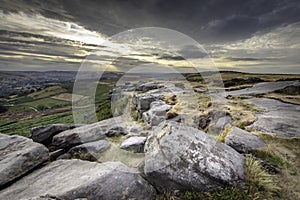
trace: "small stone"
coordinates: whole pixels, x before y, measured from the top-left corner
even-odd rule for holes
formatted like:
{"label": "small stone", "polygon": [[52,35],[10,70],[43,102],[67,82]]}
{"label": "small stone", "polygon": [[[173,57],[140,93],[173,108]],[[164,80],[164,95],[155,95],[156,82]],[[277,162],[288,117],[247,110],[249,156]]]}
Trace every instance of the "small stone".
{"label": "small stone", "polygon": [[146,137],[131,137],[122,142],[122,144],[120,146],[121,149],[129,150],[137,153],[143,153],[144,151],[144,146],[146,139]]}

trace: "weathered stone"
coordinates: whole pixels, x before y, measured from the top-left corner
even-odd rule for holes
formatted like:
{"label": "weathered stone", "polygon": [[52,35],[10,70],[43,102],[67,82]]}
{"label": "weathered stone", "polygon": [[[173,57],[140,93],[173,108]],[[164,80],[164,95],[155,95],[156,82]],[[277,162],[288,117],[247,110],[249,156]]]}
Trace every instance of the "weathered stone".
{"label": "weathered stone", "polygon": [[65,153],[63,154],[56,158],[58,159],[55,160],[67,159],[71,159],[72,157],[72,155],[68,153]]}
{"label": "weathered stone", "polygon": [[163,102],[165,101],[158,100],[160,101],[155,101],[151,103],[149,111],[143,113],[142,118],[144,121],[145,122],[152,127],[152,126],[156,126],[164,120],[168,119],[167,118],[167,112],[173,107]]}
{"label": "weathered stone", "polygon": [[48,198],[69,200],[78,199],[87,199],[91,200],[104,199],[142,199],[149,200],[155,198],[155,189],[138,175],[125,165],[119,162],[97,163],[72,159],[74,160],[61,160],[55,161],[36,171],[24,177],[12,185],[8,188],[1,191],[0,194],[2,200],[23,199],[43,199]]}
{"label": "weathered stone", "polygon": [[220,118],[215,122],[217,123],[212,124],[209,128],[208,132],[212,134],[217,135],[221,134],[221,133],[225,128],[229,123],[230,125],[231,119],[231,117],[227,115],[228,116],[224,116]]}
{"label": "weathered stone", "polygon": [[137,109],[140,113],[146,111],[150,108],[150,104],[154,101],[161,99],[161,97],[156,95],[153,95],[145,93],[146,94],[139,94],[134,96],[133,98],[133,102],[136,107],[136,111]]}
{"label": "weathered stone", "polygon": [[165,121],[155,128],[153,132],[148,138],[145,145],[145,163],[144,172],[148,179],[159,191],[168,190],[183,190],[206,191],[215,190],[223,187],[227,185],[237,185],[243,182],[244,176],[244,157],[229,146],[219,143],[213,138],[201,131],[183,124],[169,121]]}
{"label": "weathered stone", "polygon": [[143,131],[143,127],[139,125],[138,125],[131,127],[130,132],[135,133],[137,133]]}
{"label": "weathered stone", "polygon": [[57,150],[49,153],[50,161],[54,161],[55,160],[66,152],[64,151],[66,150],[60,149]]}
{"label": "weathered stone", "polygon": [[[230,123],[231,119],[229,113],[228,113],[224,111],[216,110],[212,110],[207,113],[209,114],[202,115],[200,116],[199,121],[199,128],[203,130],[204,130],[209,126],[212,124],[213,126],[217,125],[217,129],[221,128],[223,129],[226,125],[226,124]],[[212,132],[214,131],[213,129]]]}
{"label": "weathered stone", "polygon": [[67,149],[71,148],[71,147],[86,143],[105,139],[107,135],[108,136],[121,135],[119,134],[126,135],[128,132],[125,126],[122,125],[122,119],[119,117],[115,117],[92,124],[87,125],[83,126],[70,130],[65,131],[58,134],[53,137],[52,145],[52,149],[61,149],[59,148]]}
{"label": "weathered stone", "polygon": [[233,148],[237,151],[241,153],[247,153],[252,150],[256,150],[257,149],[266,147],[266,144],[259,138],[251,133],[236,127],[233,127],[228,133],[226,137],[225,138],[225,143]]}
{"label": "weathered stone", "polygon": [[279,81],[275,82],[267,82],[259,83],[252,86],[254,87],[244,89],[227,92],[227,95],[235,96],[238,95],[253,95],[266,93],[276,91],[284,88],[288,86],[297,85],[299,85],[299,81]]}
{"label": "weathered stone", "polygon": [[93,161],[97,160],[97,155],[98,155],[103,152],[109,148],[110,144],[107,140],[98,140],[100,141],[96,141],[88,143],[87,143],[73,147],[68,151],[68,155],[69,154],[73,157],[79,158],[83,160],[88,160]]}
{"label": "weathered stone", "polygon": [[50,124],[52,125],[40,126],[32,128],[30,132],[30,136],[29,136],[32,140],[36,142],[41,143],[47,146],[51,143],[53,136],[63,131],[75,128],[80,126],[81,125],[67,124]]}
{"label": "weathered stone", "polygon": [[43,144],[36,143],[31,140],[24,137],[15,135],[11,136],[3,134],[0,134],[0,187],[12,181],[21,176],[49,159],[49,155],[48,150]]}
{"label": "weathered stone", "polygon": [[168,95],[173,94],[171,95],[182,94],[186,92],[182,89],[177,87],[172,86],[174,87],[163,88],[151,90],[145,93],[139,94],[133,96],[133,105],[135,105],[136,110],[139,111],[140,115],[144,112],[150,109],[150,104],[155,101],[164,99],[163,98],[163,95]]}
{"label": "weathered stone", "polygon": [[249,101],[255,105],[265,110],[265,112],[256,114],[257,119],[254,123],[246,127],[248,128],[264,132],[272,133],[278,136],[283,137],[300,137],[300,131],[299,114],[300,106],[281,102],[277,100],[264,98],[254,98]]}
{"label": "weathered stone", "polygon": [[156,82],[147,82],[149,83],[145,83],[138,86],[136,88],[137,91],[141,91],[146,92],[150,90],[156,89],[164,87],[163,85]]}
{"label": "weathered stone", "polygon": [[129,150],[137,153],[143,153],[144,149],[144,145],[146,140],[146,137],[131,137],[122,142],[122,144],[120,146],[121,149]]}

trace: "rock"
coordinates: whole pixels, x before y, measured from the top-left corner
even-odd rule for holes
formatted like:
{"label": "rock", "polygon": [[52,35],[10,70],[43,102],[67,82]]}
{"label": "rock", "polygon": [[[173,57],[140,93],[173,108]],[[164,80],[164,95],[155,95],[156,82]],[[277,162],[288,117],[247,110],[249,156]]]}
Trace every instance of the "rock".
{"label": "rock", "polygon": [[137,133],[143,131],[143,127],[139,125],[138,125],[131,127],[130,132],[135,133]]}
{"label": "rock", "polygon": [[79,159],[93,161],[97,160],[97,155],[98,155],[103,152],[109,148],[110,144],[107,140],[98,140],[100,141],[96,141],[88,143],[87,143],[73,147],[68,151],[68,155],[69,153],[72,157],[81,158]]}
{"label": "rock", "polygon": [[55,160],[66,152],[64,151],[66,150],[60,149],[57,150],[49,153],[50,161],[54,161]]}
{"label": "rock", "polygon": [[32,140],[36,142],[41,143],[47,146],[51,143],[53,136],[63,131],[75,128],[80,126],[81,125],[69,124],[50,124],[52,125],[40,126],[32,128],[30,132],[30,136],[29,136]]}
{"label": "rock", "polygon": [[72,155],[68,153],[65,153],[61,155],[55,160],[67,159],[71,159],[72,157]]}
{"label": "rock", "polygon": [[298,85],[294,85],[288,86],[282,89],[276,90],[273,92],[278,93],[289,95],[300,95],[300,85],[298,81]]}
{"label": "rock", "polygon": [[220,118],[215,122],[217,123],[212,124],[209,128],[208,132],[212,134],[217,135],[221,134],[221,133],[225,128],[229,123],[230,125],[231,119],[231,117],[229,116],[224,116]]}
{"label": "rock", "polygon": [[139,94],[134,96],[133,99],[133,104],[135,105],[136,109],[140,114],[146,111],[150,108],[150,104],[154,101],[161,99],[163,99],[160,96],[148,94],[146,93],[144,94]]}
{"label": "rock", "polygon": [[100,163],[84,161],[74,159],[72,160],[61,160],[55,161],[36,171],[24,177],[20,180],[9,187],[1,191],[0,194],[2,200],[23,199],[44,199],[48,197],[54,199],[62,199],[66,200],[81,199],[97,200],[98,199],[143,199],[147,200],[154,199],[156,193],[153,187],[138,175],[133,172],[129,167],[119,162],[109,162],[100,164]]}
{"label": "rock", "polygon": [[182,89],[177,87],[172,86],[174,87],[163,88],[151,90],[145,93],[139,94],[137,94],[133,96],[133,104],[138,112],[142,115],[142,113],[150,109],[150,104],[155,101],[164,99],[163,98],[163,95],[171,95],[182,94],[186,92]]}
{"label": "rock", "polygon": [[288,86],[297,85],[299,85],[299,81],[278,81],[276,82],[264,82],[253,85],[253,87],[244,89],[227,92],[227,95],[235,96],[240,95],[254,95],[266,93],[277,91],[284,88]]}
{"label": "rock", "polygon": [[106,136],[109,137],[124,135],[127,135],[128,134],[128,130],[127,132],[126,127],[122,126],[115,125],[117,126],[113,127],[112,127],[108,129],[105,133]]}
{"label": "rock", "polygon": [[155,128],[152,134],[148,138],[145,145],[145,160],[144,173],[147,178],[159,191],[170,190],[182,190],[207,191],[219,189],[227,185],[237,185],[242,184],[244,177],[244,157],[229,146],[219,143],[212,137],[199,130],[180,123],[165,121]]}
{"label": "rock", "polygon": [[229,116],[225,116],[220,118],[219,118],[216,123],[215,126],[215,128],[219,131],[223,130],[226,126],[226,125],[230,124],[231,120],[231,117]]}
{"label": "rock", "polygon": [[139,91],[147,92],[147,91],[160,88],[164,87],[163,85],[156,82],[150,82],[142,84],[138,86],[137,86],[136,90]]}
{"label": "rock", "polygon": [[143,153],[144,151],[144,146],[146,139],[146,137],[131,137],[122,142],[122,144],[120,146],[121,149],[129,150],[137,153]]}
{"label": "rock", "polygon": [[[274,173],[277,174],[281,172],[281,170],[267,162],[266,162],[259,158],[255,157],[251,155],[250,156],[251,156],[257,161],[258,161],[263,168],[270,173]],[[249,155],[249,154],[247,155],[248,157]]]}
{"label": "rock", "polygon": [[300,131],[299,114],[300,106],[281,102],[277,100],[264,98],[252,98],[254,99],[246,100],[265,110],[265,112],[256,114],[257,120],[252,124],[246,127],[248,128],[264,132],[272,133],[278,136],[283,137],[300,137]]}
{"label": "rock", "polygon": [[49,153],[47,148],[43,144],[36,143],[31,140],[24,137],[15,135],[11,136],[3,134],[0,134],[0,188],[6,184],[11,182],[49,159]]}
{"label": "rock", "polygon": [[233,148],[237,151],[241,153],[247,153],[252,150],[256,150],[257,149],[266,147],[266,145],[261,139],[254,135],[246,131],[236,127],[233,127],[230,132],[229,131],[227,135],[225,138],[225,143]]}
{"label": "rock", "polygon": [[200,116],[199,121],[199,128],[203,130],[205,130],[210,124],[214,124],[218,126],[218,127],[222,127],[222,125],[225,125],[228,121],[230,124],[229,120],[231,121],[230,115],[228,112],[216,110],[212,110],[207,113],[209,114],[202,115]]}
{"label": "rock", "polygon": [[142,118],[144,121],[145,122],[152,127],[152,126],[156,126],[164,120],[168,119],[167,118],[167,112],[173,107],[167,104],[163,101],[159,100],[160,101],[155,101],[151,103],[149,111],[143,113]]}
{"label": "rock", "polygon": [[121,135],[119,134],[126,135],[128,132],[125,126],[122,125],[122,119],[119,117],[115,117],[92,124],[87,125],[83,126],[70,130],[65,131],[58,134],[54,136],[52,141],[51,148],[52,149],[68,149],[74,146],[75,146],[86,143],[105,139],[107,135],[108,136]]}

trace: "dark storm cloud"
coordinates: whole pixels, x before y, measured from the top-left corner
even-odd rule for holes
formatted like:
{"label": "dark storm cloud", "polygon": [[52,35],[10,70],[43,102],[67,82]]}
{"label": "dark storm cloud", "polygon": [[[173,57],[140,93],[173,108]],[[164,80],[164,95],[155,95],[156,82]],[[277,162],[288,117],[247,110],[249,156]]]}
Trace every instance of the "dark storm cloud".
{"label": "dark storm cloud", "polygon": [[[246,1],[236,0],[191,0],[187,1],[179,0],[154,0],[146,1],[112,0],[102,0],[98,1],[88,0],[61,0],[43,1],[43,2],[35,0],[29,1],[17,1],[19,6],[13,7],[11,2],[2,5],[8,7],[6,10],[13,11],[20,10],[26,12],[31,12],[35,11],[49,17],[64,20],[72,20],[81,24],[91,30],[95,30],[108,35],[114,34],[132,28],[147,26],[156,26],[174,29],[187,34],[203,42],[209,42],[234,40],[246,38],[258,31],[265,30],[285,24],[296,22],[300,20],[299,4],[298,0],[250,0]],[[31,10],[27,8],[31,6]]]}
{"label": "dark storm cloud", "polygon": [[215,1],[209,0],[200,1],[196,0],[185,1],[179,0],[161,0],[139,1],[110,0],[94,1],[68,1],[62,3],[66,11],[78,21],[92,29],[96,30],[109,35],[132,28],[147,26],[156,26],[174,29],[187,34],[195,38],[201,42],[210,42],[236,40],[246,38],[259,31],[263,31],[286,24],[296,22],[300,20],[299,3],[297,0],[250,0],[246,1],[234,0],[219,0]]}
{"label": "dark storm cloud", "polygon": [[239,57],[241,58],[235,57],[226,57],[225,59],[229,61],[266,61],[275,60],[279,60],[276,58],[255,58]]}
{"label": "dark storm cloud", "polygon": [[[100,47],[101,41],[114,34],[134,28],[155,26],[173,29],[186,34],[205,46],[210,51],[209,55],[231,63],[237,62],[254,63],[266,62],[279,63],[275,57],[289,57],[288,64],[299,63],[299,34],[300,8],[299,0],[249,0],[245,1],[237,0],[149,0],[145,1],[129,0],[43,0],[3,0],[0,4],[0,60],[0,70],[12,66],[38,67],[38,66],[66,68],[72,66],[74,70],[79,66],[82,59],[91,51],[96,48],[100,48],[104,54],[98,59],[110,60],[116,52],[112,52],[104,46]],[[159,60],[178,61],[190,58],[194,59],[206,57],[208,54],[188,46],[179,51],[180,55],[169,55],[161,53],[157,48],[159,54],[155,55],[152,49],[142,48],[136,56],[137,59],[128,60],[122,59],[114,63],[119,69],[123,66],[129,66],[145,62],[140,57],[150,58],[154,57]],[[266,43],[267,48],[260,43]],[[284,52],[289,52],[288,56]]]}

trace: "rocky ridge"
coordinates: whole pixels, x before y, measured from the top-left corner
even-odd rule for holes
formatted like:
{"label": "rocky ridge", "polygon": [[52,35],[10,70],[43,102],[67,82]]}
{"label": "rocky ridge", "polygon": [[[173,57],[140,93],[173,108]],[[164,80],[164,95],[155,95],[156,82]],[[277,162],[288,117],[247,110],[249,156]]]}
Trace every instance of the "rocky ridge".
{"label": "rocky ridge", "polygon": [[[3,188],[0,192],[1,199],[74,199],[78,198],[95,199],[155,199],[156,192],[177,190],[198,191],[212,191],[228,186],[242,187],[244,182],[244,154],[251,150],[265,147],[265,143],[251,133],[234,127],[225,138],[225,144],[217,142],[215,138],[185,122],[186,115],[181,113],[168,118],[168,112],[177,105],[168,104],[164,97],[171,94],[177,96],[191,94],[191,90],[177,87],[169,83],[155,82],[141,84],[129,83],[120,85],[112,91],[112,96],[119,97],[130,97],[129,106],[138,113],[138,119],[143,121],[142,125],[126,116],[119,116],[88,125],[52,125],[34,128],[31,133],[32,140],[17,136],[9,136],[1,134],[0,146],[1,184]],[[144,159],[143,164],[135,167],[108,159],[98,164],[98,157],[108,152],[117,144],[122,155],[140,156]],[[216,129],[220,132],[232,121],[231,117],[225,114],[217,118]],[[216,112],[212,112],[204,122],[200,120],[206,126],[211,123],[210,121],[220,115]]]}

